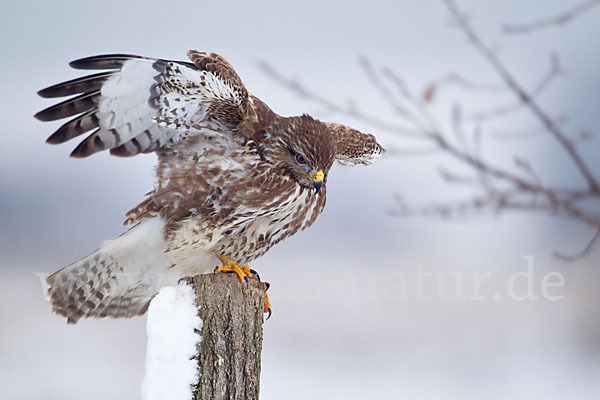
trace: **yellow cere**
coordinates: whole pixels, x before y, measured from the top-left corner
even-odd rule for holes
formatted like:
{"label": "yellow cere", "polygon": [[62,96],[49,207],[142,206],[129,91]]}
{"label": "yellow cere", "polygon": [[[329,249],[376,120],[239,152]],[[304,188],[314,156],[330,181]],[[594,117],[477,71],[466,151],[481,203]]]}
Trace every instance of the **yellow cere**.
{"label": "yellow cere", "polygon": [[318,170],[320,171],[316,172],[313,178],[313,180],[319,182],[317,181],[322,181],[324,177],[324,174],[322,170]]}

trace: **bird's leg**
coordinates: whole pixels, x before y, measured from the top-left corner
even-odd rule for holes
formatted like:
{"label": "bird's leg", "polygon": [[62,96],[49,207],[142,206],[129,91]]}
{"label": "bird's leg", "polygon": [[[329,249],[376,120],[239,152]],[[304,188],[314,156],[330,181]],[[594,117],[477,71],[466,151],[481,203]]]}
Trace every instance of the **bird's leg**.
{"label": "bird's leg", "polygon": [[[233,272],[239,277],[240,281],[248,287],[249,283],[249,279],[255,276],[261,283],[259,274],[251,268],[239,264],[227,256],[217,256],[223,264],[217,266],[213,272]],[[272,313],[270,304],[267,293],[266,293],[270,286],[270,284],[262,281],[264,289],[264,312],[269,314],[267,318],[268,320]]]}

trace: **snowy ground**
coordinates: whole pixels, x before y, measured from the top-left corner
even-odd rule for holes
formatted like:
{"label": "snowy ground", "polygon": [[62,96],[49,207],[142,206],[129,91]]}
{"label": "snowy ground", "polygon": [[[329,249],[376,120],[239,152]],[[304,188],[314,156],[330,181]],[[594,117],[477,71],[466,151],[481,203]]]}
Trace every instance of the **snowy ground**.
{"label": "snowy ground", "polygon": [[[375,255],[370,262],[362,261],[359,250],[341,251],[340,244],[330,242],[331,255],[308,256],[306,265],[288,258],[285,267],[278,261],[308,245],[301,238],[296,246],[286,246],[260,263],[259,272],[272,283],[270,294],[274,309],[273,317],[265,323],[261,389],[262,399],[304,399],[308,398],[361,399],[365,398],[446,399],[591,399],[600,397],[600,361],[597,284],[600,274],[590,265],[563,271],[566,277],[565,299],[558,301],[521,301],[488,299],[480,301],[443,301],[438,298],[422,301],[398,298],[390,277],[395,268],[406,274],[417,272],[415,264],[384,265],[394,259]],[[7,399],[77,399],[84,393],[89,400],[139,398],[146,354],[146,317],[124,320],[84,320],[74,326],[67,326],[63,319],[51,314],[35,275],[9,269],[0,284],[3,299],[0,314],[4,323],[0,331],[0,384]],[[514,262],[503,266],[509,273],[504,275],[500,265],[492,269],[498,278],[482,288],[485,297],[500,291],[510,273],[525,270],[525,262],[516,256]],[[462,271],[457,265],[436,266],[425,260],[423,267],[426,271]],[[470,273],[479,269],[475,264],[461,266]],[[432,285],[424,288],[427,293],[435,293]],[[538,274],[546,268],[540,260]],[[376,254],[374,247],[366,246],[371,254]],[[297,267],[295,278],[290,274]]]}

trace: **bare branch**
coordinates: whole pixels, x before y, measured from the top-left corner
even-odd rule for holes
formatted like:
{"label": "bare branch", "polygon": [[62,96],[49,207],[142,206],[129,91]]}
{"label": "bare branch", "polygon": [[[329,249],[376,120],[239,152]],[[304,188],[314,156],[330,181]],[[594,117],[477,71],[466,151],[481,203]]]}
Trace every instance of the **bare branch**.
{"label": "bare branch", "polygon": [[506,87],[500,85],[477,83],[471,81],[456,72],[447,74],[439,79],[431,82],[427,84],[421,96],[424,101],[429,103],[434,101],[434,99],[443,88],[453,85],[465,90],[476,91],[506,91]]}
{"label": "bare branch", "polygon": [[[423,131],[423,135],[431,140],[442,150],[474,168],[479,174],[485,177],[489,176],[506,182],[520,189],[529,192],[539,194],[549,192],[546,188],[498,167],[493,166],[476,155],[469,153],[466,149],[462,149],[447,140],[442,133],[443,131],[435,118],[426,107],[424,102],[419,99],[396,73],[388,68],[382,68],[382,74],[397,90],[400,95],[410,106],[421,114],[423,120],[427,123],[427,127]],[[476,140],[480,142],[481,136],[476,134]],[[369,73],[374,74],[372,67]]]}
{"label": "bare branch", "polygon": [[438,170],[439,175],[446,181],[450,183],[454,183],[472,185],[476,185],[480,183],[480,180],[471,176],[460,175],[456,173],[450,171],[443,167]]}
{"label": "bare branch", "polygon": [[541,178],[539,176],[534,170],[529,160],[516,156],[514,160],[515,165],[526,173],[536,182],[541,186],[542,186]]}
{"label": "bare branch", "polygon": [[463,14],[458,8],[453,0],[444,0],[457,25],[466,35],[472,44],[480,53],[494,68],[506,83],[521,100],[526,107],[541,121],[546,128],[555,138],[569,155],[588,183],[592,191],[600,194],[600,186],[588,167],[579,154],[573,143],[567,136],[558,126],[541,108],[534,100],[532,96],[527,92],[523,88],[516,80],[487,45],[485,45],[473,29]]}
{"label": "bare branch", "polygon": [[588,11],[596,5],[600,4],[600,0],[588,0],[561,13],[535,21],[519,24],[504,24],[502,27],[503,32],[509,34],[526,34],[534,31],[559,26],[564,26],[572,20]]}
{"label": "bare branch", "polygon": [[488,136],[492,137],[497,140],[512,140],[510,141],[519,140],[532,139],[547,136],[547,131],[540,129],[535,129],[519,131],[515,131],[513,130],[509,131],[505,131],[497,129],[493,129],[488,132]]}
{"label": "bare branch", "polygon": [[[526,129],[519,131],[512,129],[509,131],[496,128],[492,128],[489,130],[487,135],[498,140],[509,140],[532,139],[547,136],[548,132],[542,125],[541,127]],[[576,141],[586,140],[594,136],[590,133],[589,137],[587,134],[581,132],[571,139],[575,145]],[[554,117],[555,122],[560,125],[566,124],[569,120],[563,115]]]}
{"label": "bare branch", "polygon": [[359,63],[371,84],[382,96],[391,105],[393,109],[400,117],[408,119],[415,125],[420,125],[421,123],[413,114],[413,113],[404,106],[399,99],[396,99],[392,92],[389,89],[379,78],[379,77],[375,72],[369,60],[365,56],[359,58]]}
{"label": "bare branch", "polygon": [[399,135],[414,138],[422,138],[422,135],[417,131],[397,125],[391,124],[387,122],[362,113],[359,108],[352,103],[344,106],[331,101],[307,89],[297,81],[293,79],[286,78],[270,65],[265,62],[260,62],[259,67],[275,81],[279,83],[300,97],[324,107],[326,111],[351,117],[369,124],[378,128],[393,132]]}
{"label": "bare branch", "polygon": [[418,99],[400,77],[388,68],[383,68],[382,73],[397,89],[402,96],[411,106],[419,111],[429,126],[422,134],[434,141],[441,149],[474,168],[482,174],[492,176],[499,179],[507,181],[515,185],[524,190],[535,192],[545,191],[545,189],[523,179],[498,167],[494,167],[477,156],[459,148],[445,139],[441,132],[443,131],[435,118],[428,110],[423,102]]}
{"label": "bare branch", "polygon": [[589,140],[595,137],[594,133],[586,129],[582,129],[577,135],[577,136],[573,138],[573,142],[575,143],[582,142]]}
{"label": "bare branch", "polygon": [[[565,74],[560,65],[560,60],[558,55],[554,54],[551,56],[549,72],[540,80],[531,93],[531,98],[537,98],[548,88],[555,79]],[[494,118],[503,117],[520,110],[525,104],[520,98],[516,103],[507,105],[502,105],[490,110],[474,112],[470,114],[469,118],[480,121],[488,120]]]}
{"label": "bare branch", "polygon": [[440,127],[437,121],[430,113],[426,106],[425,102],[423,101],[411,91],[409,87],[400,76],[398,76],[395,72],[388,68],[382,68],[382,76],[388,80],[396,89],[398,93],[404,100],[410,104],[412,108],[418,111],[426,124],[423,128],[420,124],[419,126],[423,129],[425,134],[439,140],[441,136],[436,133],[441,131]]}
{"label": "bare branch", "polygon": [[552,254],[557,258],[566,261],[573,261],[583,257],[587,255],[593,248],[596,243],[600,238],[600,227],[592,237],[585,247],[578,253],[569,255],[556,251]]}
{"label": "bare branch", "polygon": [[411,207],[397,197],[398,207],[390,210],[389,213],[394,216],[407,217],[421,216],[424,217],[435,217],[445,219],[451,219],[460,218],[470,215],[479,215],[486,212],[498,215],[502,210],[509,209],[516,211],[533,212],[548,212],[549,208],[547,204],[541,203],[534,198],[532,198],[528,201],[513,199],[514,195],[518,192],[510,192],[495,191],[478,196],[475,196],[465,199],[452,202],[445,202],[419,207]]}

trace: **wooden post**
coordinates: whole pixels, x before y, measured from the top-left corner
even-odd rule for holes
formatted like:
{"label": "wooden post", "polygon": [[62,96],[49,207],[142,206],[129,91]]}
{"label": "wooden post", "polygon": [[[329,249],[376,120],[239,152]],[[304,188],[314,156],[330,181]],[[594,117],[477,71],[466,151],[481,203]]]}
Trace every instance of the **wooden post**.
{"label": "wooden post", "polygon": [[197,356],[200,374],[200,379],[194,391],[193,399],[212,400],[246,399],[259,400],[261,357],[263,334],[262,330],[264,319],[263,311],[264,301],[264,291],[261,284],[255,280],[251,280],[248,289],[235,274],[218,273],[214,274],[200,275],[183,279],[194,287],[199,316],[202,320],[201,339],[197,346]]}

